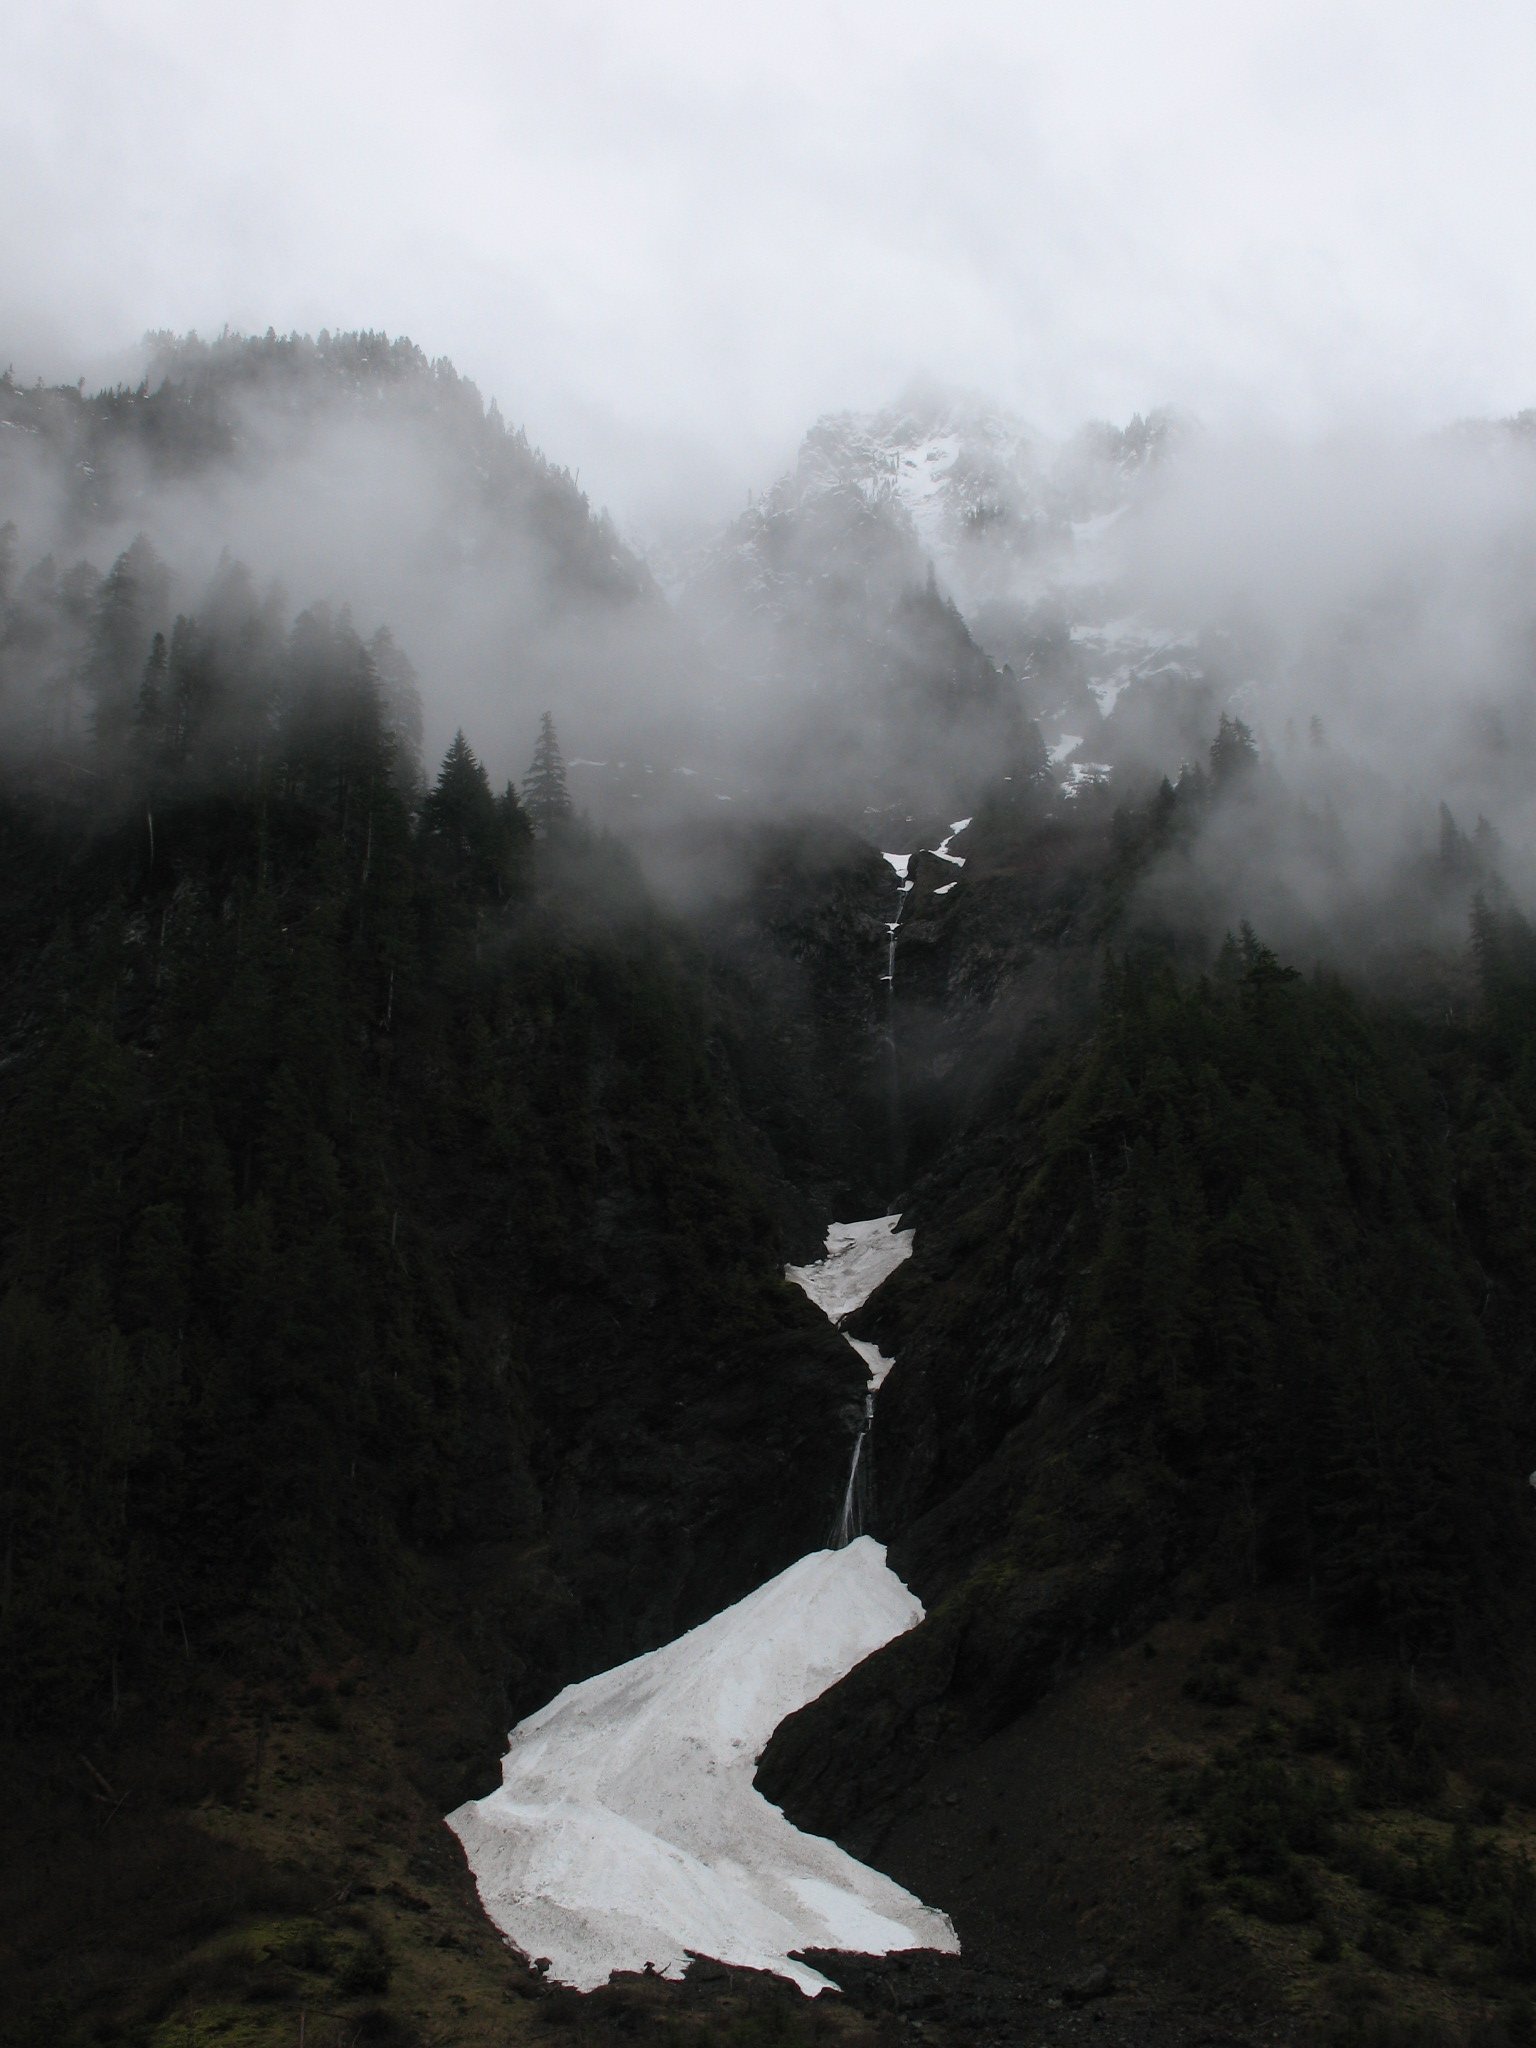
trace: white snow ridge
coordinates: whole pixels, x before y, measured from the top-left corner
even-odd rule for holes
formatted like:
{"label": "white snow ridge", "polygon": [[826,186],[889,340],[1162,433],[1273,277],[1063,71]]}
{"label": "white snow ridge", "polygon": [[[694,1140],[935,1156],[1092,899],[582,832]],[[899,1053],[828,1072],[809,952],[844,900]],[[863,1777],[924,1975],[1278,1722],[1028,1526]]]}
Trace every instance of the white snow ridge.
{"label": "white snow ridge", "polygon": [[[489,1919],[527,1956],[548,1959],[552,1977],[581,1991],[600,1987],[616,1969],[681,1976],[695,1954],[783,1975],[808,1993],[836,1986],[794,1954],[809,1948],[876,1954],[913,1948],[959,1951],[949,1919],[825,1839],[800,1832],[754,1788],[755,1765],[776,1726],[923,1618],[922,1605],[886,1566],[884,1546],[862,1536],[839,1549],[813,1552],[728,1609],[664,1647],[567,1689],[512,1731],[500,1790],[447,1816],[464,1847]],[[835,1322],[854,1311],[911,1252],[913,1236],[894,1215],[829,1228],[825,1260],[785,1271]],[[851,1339],[877,1387],[892,1363],[872,1343]]]}

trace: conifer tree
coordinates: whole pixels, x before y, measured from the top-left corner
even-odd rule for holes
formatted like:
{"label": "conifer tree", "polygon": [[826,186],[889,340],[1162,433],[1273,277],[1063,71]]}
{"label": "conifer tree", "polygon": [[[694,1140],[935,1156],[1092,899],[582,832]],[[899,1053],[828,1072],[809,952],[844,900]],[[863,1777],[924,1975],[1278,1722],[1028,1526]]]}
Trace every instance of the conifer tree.
{"label": "conifer tree", "polygon": [[133,728],[134,752],[142,769],[151,772],[159,765],[166,742],[166,731],[169,712],[169,658],[164,634],[156,632],[140,683]]}
{"label": "conifer tree", "polygon": [[497,806],[484,767],[460,728],[447,749],[434,786],[423,805],[423,826],[428,835],[440,842],[450,855],[454,865],[467,870],[489,859],[498,826]]}
{"label": "conifer tree", "polygon": [[524,805],[536,835],[544,839],[570,819],[572,811],[564,766],[551,714],[547,710],[542,714],[539,738],[523,785]]}
{"label": "conifer tree", "polygon": [[1209,750],[1211,779],[1218,789],[1230,787],[1244,780],[1257,764],[1258,750],[1252,731],[1243,720],[1222,713],[1217,734]]}
{"label": "conifer tree", "polygon": [[132,724],[136,690],[150,633],[168,608],[170,574],[148,541],[141,534],[117,559],[100,586],[93,605],[87,678],[94,700],[94,724],[97,741],[110,748],[119,745]]}
{"label": "conifer tree", "polygon": [[1470,842],[1448,806],[1442,801],[1439,806],[1439,862],[1444,873],[1454,881],[1464,881],[1471,875],[1473,868],[1472,852]]}
{"label": "conifer tree", "polygon": [[418,757],[423,734],[421,698],[416,670],[387,627],[380,627],[366,645],[378,678],[386,725],[396,743],[398,765],[407,777],[419,775]]}
{"label": "conifer tree", "polygon": [[1486,879],[1497,875],[1504,851],[1501,835],[1485,816],[1480,814],[1470,842],[1472,856],[1477,872]]}

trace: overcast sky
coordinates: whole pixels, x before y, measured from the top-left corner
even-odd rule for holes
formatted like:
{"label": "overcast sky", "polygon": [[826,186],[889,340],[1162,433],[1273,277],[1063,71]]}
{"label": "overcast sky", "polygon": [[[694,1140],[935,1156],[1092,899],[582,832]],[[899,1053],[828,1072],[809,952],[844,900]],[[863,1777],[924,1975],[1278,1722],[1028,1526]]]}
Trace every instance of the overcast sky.
{"label": "overcast sky", "polygon": [[1032,0],[814,0],[734,8],[715,0],[437,0],[435,5],[276,0],[232,8],[201,0],[36,0],[10,15],[0,82],[0,353],[21,373],[101,381],[149,327],[384,327],[449,356],[593,493],[633,522],[698,486],[721,506],[770,476],[818,411],[882,402],[917,372],[989,391],[1050,431],[1172,400],[1213,419],[1257,413],[1314,427],[1363,411],[1420,422],[1536,404],[1536,4],[1521,0]]}

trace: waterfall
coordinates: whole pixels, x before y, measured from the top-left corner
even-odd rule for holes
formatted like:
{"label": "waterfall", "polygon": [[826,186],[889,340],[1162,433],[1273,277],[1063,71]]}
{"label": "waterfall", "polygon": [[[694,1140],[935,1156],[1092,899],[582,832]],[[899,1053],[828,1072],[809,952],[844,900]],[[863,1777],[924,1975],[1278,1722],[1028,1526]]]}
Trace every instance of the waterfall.
{"label": "waterfall", "polygon": [[830,1539],[829,1548],[841,1549],[864,1533],[866,1503],[865,1490],[861,1483],[864,1447],[872,1426],[875,1392],[872,1387],[866,1392],[861,1426],[855,1438],[847,1482],[840,1511]]}
{"label": "waterfall", "polygon": [[[803,1960],[807,1949],[882,1954],[923,1947],[955,1954],[960,1946],[948,1918],[822,1838],[801,1834],[754,1789],[754,1766],[774,1728],[922,1617],[922,1606],[886,1566],[884,1548],[863,1533],[871,1468],[868,1449],[877,1390],[893,1364],[873,1343],[841,1332],[869,1375],[840,1509],[829,1544],[666,1646],[568,1688],[510,1732],[500,1788],[447,1816],[462,1843],[488,1916],[508,1940],[562,1983],[593,1990],[619,1969],[680,1977],[697,1955],[779,1974],[813,1995],[832,1981]],[[913,1234],[895,1214],[829,1227],[824,1258],[786,1272],[839,1328],[912,1251]],[[893,1001],[898,929],[913,887],[906,854],[885,854],[899,885],[896,915],[887,925],[886,983],[893,1169],[900,1171],[899,1090]],[[959,869],[949,843],[968,821],[957,821],[935,854]]]}
{"label": "waterfall", "polygon": [[[888,1064],[888,1142],[893,1183],[899,1184],[903,1177],[905,1164],[901,1117],[900,1069],[896,1033],[894,993],[898,933],[914,884],[910,871],[911,853],[884,852],[881,857],[890,865],[898,883],[899,898],[895,918],[887,923],[888,942],[886,970],[881,978],[886,988],[886,1023],[885,1040]],[[972,825],[974,819],[966,817],[952,821],[938,846],[922,850],[958,870],[966,867],[966,857],[951,852],[953,840]],[[935,897],[948,896],[958,884],[958,878],[932,890]]]}
{"label": "waterfall", "polygon": [[903,1162],[900,1104],[900,1072],[895,1023],[894,992],[898,929],[914,884],[907,871],[911,855],[886,852],[883,857],[891,866],[897,879],[899,896],[895,918],[887,923],[888,943],[886,972],[882,978],[886,989],[886,1020],[888,1145],[893,1179],[900,1180]]}
{"label": "waterfall", "polygon": [[[882,857],[892,868],[897,879],[899,899],[895,919],[887,923],[888,941],[887,968],[882,979],[887,986],[888,998],[888,1016],[890,999],[893,995],[897,940],[897,934],[906,903],[914,885],[908,874],[910,855],[886,852]],[[888,1023],[888,1034],[895,1043]]]}
{"label": "waterfall", "polygon": [[[823,1838],[802,1834],[754,1788],[755,1764],[774,1728],[924,1616],[921,1604],[887,1568],[883,1547],[851,1529],[867,1464],[856,1451],[843,1509],[850,1531],[836,1546],[812,1552],[741,1600],[667,1645],[568,1688],[510,1732],[500,1788],[450,1814],[489,1918],[528,1958],[543,1958],[552,1980],[590,1991],[621,1969],[681,1977],[696,1955],[776,1973],[812,1996],[834,1982],[803,1959],[809,1949],[881,1954],[917,1949],[959,1952],[947,1917]],[[890,1215],[829,1228],[824,1259],[785,1271],[836,1325],[849,1318],[912,1251],[913,1234]],[[864,1439],[876,1389],[893,1363],[873,1343],[843,1335],[868,1370]]]}

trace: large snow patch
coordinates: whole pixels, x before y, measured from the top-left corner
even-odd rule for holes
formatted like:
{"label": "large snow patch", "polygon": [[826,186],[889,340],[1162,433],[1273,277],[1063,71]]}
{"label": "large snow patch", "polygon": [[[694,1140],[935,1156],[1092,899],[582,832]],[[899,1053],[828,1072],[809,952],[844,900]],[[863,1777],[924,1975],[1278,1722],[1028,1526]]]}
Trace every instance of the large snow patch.
{"label": "large snow patch", "polygon": [[841,1550],[813,1552],[741,1601],[667,1646],[568,1689],[512,1732],[500,1790],[451,1814],[491,1920],[530,1958],[548,1957],[554,1978],[583,1990],[600,1987],[615,1969],[682,1974],[692,1953],[780,1973],[811,1993],[830,1982],[791,1953],[816,1947],[874,1953],[917,1947],[958,1950],[949,1920],[823,1838],[803,1834],[753,1788],[754,1764],[776,1726],[922,1617],[922,1606],[887,1568],[883,1546],[862,1537]]}
{"label": "large snow patch", "polygon": [[899,1213],[858,1222],[831,1224],[826,1237],[827,1253],[825,1259],[802,1267],[786,1266],[786,1277],[801,1287],[835,1324],[841,1321],[864,1303],[878,1286],[911,1254],[915,1232],[898,1230]]}

